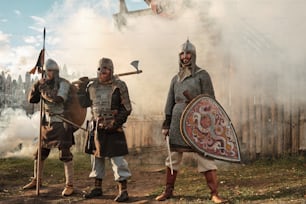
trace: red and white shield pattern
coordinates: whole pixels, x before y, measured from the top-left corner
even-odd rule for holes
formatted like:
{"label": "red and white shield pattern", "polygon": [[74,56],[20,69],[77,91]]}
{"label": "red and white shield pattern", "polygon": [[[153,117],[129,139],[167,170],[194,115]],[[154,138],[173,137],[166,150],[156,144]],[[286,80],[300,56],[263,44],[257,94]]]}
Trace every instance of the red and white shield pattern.
{"label": "red and white shield pattern", "polygon": [[207,156],[226,161],[235,162],[241,162],[239,146],[236,133],[232,124],[228,116],[224,110],[218,102],[212,98],[206,95],[200,95],[192,100],[187,106],[182,114],[180,123],[181,132],[185,141],[196,151]]}

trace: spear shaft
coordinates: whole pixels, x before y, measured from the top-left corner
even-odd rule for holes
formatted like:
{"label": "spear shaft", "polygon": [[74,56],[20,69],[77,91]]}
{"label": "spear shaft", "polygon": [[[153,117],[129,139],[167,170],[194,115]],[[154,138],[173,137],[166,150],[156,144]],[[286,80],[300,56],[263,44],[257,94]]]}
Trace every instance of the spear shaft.
{"label": "spear shaft", "polygon": [[[39,170],[43,168],[41,167],[42,163],[41,159],[42,145],[42,131],[43,117],[45,113],[44,108],[44,103],[41,96],[40,101],[40,124],[39,129],[40,129],[39,134],[38,147],[37,152],[37,156],[36,175],[36,195],[39,196],[40,192],[41,176],[42,172]],[[43,36],[43,48],[42,53],[43,51],[43,58],[41,68],[41,78],[44,78],[44,69],[43,71],[44,61],[45,43],[45,41],[46,31],[44,27]]]}

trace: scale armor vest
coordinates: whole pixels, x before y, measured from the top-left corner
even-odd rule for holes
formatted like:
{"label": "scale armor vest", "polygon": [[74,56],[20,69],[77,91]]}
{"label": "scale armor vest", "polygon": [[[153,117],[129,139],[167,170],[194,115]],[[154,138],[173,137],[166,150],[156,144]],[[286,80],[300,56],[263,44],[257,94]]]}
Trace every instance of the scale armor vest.
{"label": "scale armor vest", "polygon": [[[44,107],[47,112],[54,114],[58,114],[60,115],[64,113],[64,103],[55,103],[44,100]],[[69,91],[70,89],[70,85],[68,81],[62,78],[59,78],[59,87],[57,91],[57,96],[59,96],[63,98],[63,99],[65,103],[68,98]],[[61,122],[63,121],[55,116],[51,116],[50,119],[47,118],[48,121],[53,122]],[[45,116],[49,117],[48,115]]]}
{"label": "scale armor vest", "polygon": [[94,82],[89,90],[90,92],[90,98],[92,102],[92,114],[94,118],[103,117],[103,116],[112,117],[112,113],[111,108],[112,100],[113,88],[112,84],[99,85],[98,82]]}

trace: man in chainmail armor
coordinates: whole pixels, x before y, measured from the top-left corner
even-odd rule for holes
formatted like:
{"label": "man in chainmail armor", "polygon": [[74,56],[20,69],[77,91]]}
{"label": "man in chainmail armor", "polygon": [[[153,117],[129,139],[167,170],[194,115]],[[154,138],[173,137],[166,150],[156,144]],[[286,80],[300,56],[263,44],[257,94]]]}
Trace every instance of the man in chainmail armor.
{"label": "man in chainmail armor", "polygon": [[[43,168],[45,159],[49,156],[51,148],[58,148],[60,153],[59,155],[59,159],[64,162],[64,168],[66,180],[66,185],[62,193],[63,196],[70,196],[73,192],[73,156],[70,150],[71,147],[74,143],[73,128],[69,125],[61,120],[57,115],[63,116],[69,95],[70,85],[69,81],[59,76],[59,67],[55,60],[49,59],[45,63],[46,76],[34,84],[28,95],[28,101],[31,103],[38,103],[42,99],[43,107],[42,129],[42,147],[41,152],[40,175],[42,175]],[[37,168],[38,150],[34,155],[34,176],[28,185],[23,186],[24,190],[36,188],[37,179],[39,179],[40,186],[42,183],[41,178],[37,178]]]}
{"label": "man in chainmail armor", "polygon": [[[184,140],[180,132],[180,119],[183,112],[188,103],[195,97],[201,94],[206,94],[214,98],[215,98],[213,86],[208,72],[196,65],[196,48],[188,39],[182,46],[179,55],[179,72],[172,78],[165,108],[165,119],[162,126],[162,134],[165,136],[169,136],[170,141],[171,157],[173,170],[173,174],[171,174],[170,163],[170,159],[168,155],[165,162],[166,166],[166,184],[165,191],[160,195],[156,197],[156,201],[163,201],[172,197],[173,195],[174,186],[179,167],[182,161],[183,153],[186,152],[195,152]],[[211,191],[211,200],[215,203],[222,203],[227,202],[218,196],[217,185],[217,172],[216,174],[217,167],[214,160],[203,156],[199,154],[194,153],[194,157],[196,158],[198,165],[198,172],[205,176],[207,184]]]}
{"label": "man in chainmail armor", "polygon": [[114,69],[112,60],[108,58],[103,58],[99,60],[99,64],[97,72],[97,78],[90,83],[87,77],[80,78],[80,81],[78,95],[81,106],[91,108],[92,119],[88,124],[89,132],[86,143],[85,152],[91,154],[92,170],[89,177],[95,179],[95,184],[93,189],[88,193],[83,196],[86,198],[92,198],[103,195],[102,188],[102,181],[105,175],[105,159],[107,158],[111,161],[114,178],[118,185],[119,192],[117,196],[114,200],[118,202],[123,202],[129,200],[127,189],[127,180],[131,175],[127,162],[123,156],[128,154],[128,147],[123,129],[123,125],[126,121],[132,110],[127,87],[124,81],[121,80],[114,76]]}

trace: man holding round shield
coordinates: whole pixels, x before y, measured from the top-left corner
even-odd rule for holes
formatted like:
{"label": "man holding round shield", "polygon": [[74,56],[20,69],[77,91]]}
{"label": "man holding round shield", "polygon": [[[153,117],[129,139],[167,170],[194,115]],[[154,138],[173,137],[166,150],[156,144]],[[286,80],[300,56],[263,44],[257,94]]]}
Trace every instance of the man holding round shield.
{"label": "man holding round shield", "polygon": [[[184,152],[195,152],[184,140],[180,131],[180,118],[187,105],[192,99],[201,94],[206,94],[215,99],[214,91],[210,76],[207,72],[196,65],[196,50],[194,45],[188,40],[183,44],[179,54],[179,72],[172,78],[165,108],[165,120],[162,127],[162,133],[165,137],[169,137],[169,140],[171,152],[166,159],[165,163],[166,165],[166,187],[164,192],[160,195],[156,197],[156,200],[163,201],[172,197],[176,178],[183,155]],[[196,153],[194,155],[197,160],[198,166],[198,171],[205,176],[206,180],[211,192],[211,200],[215,203],[222,203],[227,202],[218,196],[217,185],[217,167],[214,160]]]}

